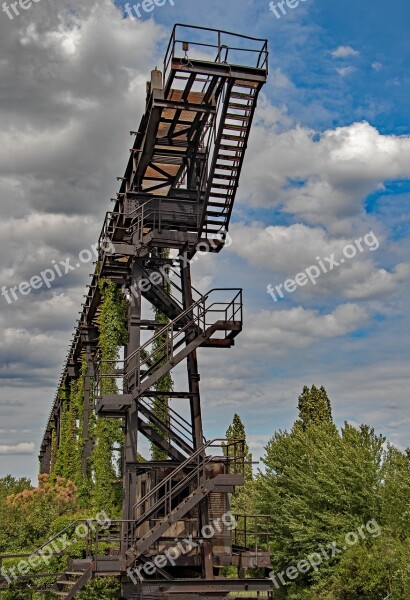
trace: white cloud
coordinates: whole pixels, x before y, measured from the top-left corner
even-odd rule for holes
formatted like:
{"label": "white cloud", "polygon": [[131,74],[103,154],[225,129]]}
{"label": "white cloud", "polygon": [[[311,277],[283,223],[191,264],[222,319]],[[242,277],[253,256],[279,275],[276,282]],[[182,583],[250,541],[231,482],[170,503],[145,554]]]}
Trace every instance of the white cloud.
{"label": "white cloud", "polygon": [[341,67],[336,69],[337,72],[340,76],[345,77],[355,72],[356,70],[356,68],[352,66],[348,66],[344,67]]}
{"label": "white cloud", "polygon": [[383,187],[384,181],[391,179],[410,178],[410,136],[384,135],[366,121],[324,131],[319,137],[314,130],[297,125],[280,130],[281,117],[269,113],[265,107],[262,122],[256,124],[250,142],[250,148],[244,170],[244,181],[241,187],[240,199],[255,206],[263,206],[269,208],[279,208],[311,223],[324,225],[340,235],[350,234],[354,218],[364,217],[363,203],[366,197],[372,192]]}
{"label": "white cloud", "polygon": [[0,455],[29,455],[35,453],[35,445],[32,441],[28,443],[20,443],[13,445],[0,445]]}
{"label": "white cloud", "polygon": [[[391,270],[377,266],[378,261],[384,257],[387,244],[382,234],[375,235],[364,229],[357,233],[357,237],[344,237],[332,235],[322,227],[310,227],[301,223],[285,226],[263,226],[255,223],[248,226],[242,223],[236,223],[231,230],[234,242],[230,251],[243,259],[252,267],[261,270],[268,271],[264,280],[275,287],[289,278],[294,279],[297,274],[306,271],[310,266],[319,264],[318,258],[327,266],[332,255],[339,264],[327,273],[322,273],[316,284],[298,288],[295,297],[299,301],[305,297],[336,298],[345,298],[351,300],[361,300],[379,298],[383,299],[399,289],[401,284],[407,280],[410,273],[410,264],[400,262]],[[358,249],[358,240],[363,252],[358,251],[354,258],[345,259],[343,251],[346,246],[351,245]],[[344,262],[340,263],[341,257]]]}
{"label": "white cloud", "polygon": [[243,335],[243,343],[247,348],[248,352],[250,348],[266,355],[275,355],[282,356],[288,354],[291,349],[306,348],[317,340],[342,336],[352,332],[367,322],[367,311],[356,304],[345,304],[337,307],[332,313],[322,314],[318,311],[297,307],[287,310],[264,310],[251,317],[248,325]]}
{"label": "white cloud", "polygon": [[383,64],[377,61],[372,63],[372,69],[376,71],[380,71],[383,67]]}
{"label": "white cloud", "polygon": [[335,58],[344,58],[354,56],[359,56],[360,52],[347,45],[341,45],[333,51],[332,50],[331,55]]}
{"label": "white cloud", "polygon": [[349,286],[345,288],[345,297],[356,300],[372,298],[383,297],[396,290],[401,283],[408,281],[410,273],[410,264],[400,263],[395,268],[393,272],[389,272],[383,268],[373,271],[367,278],[360,281],[351,282]]}

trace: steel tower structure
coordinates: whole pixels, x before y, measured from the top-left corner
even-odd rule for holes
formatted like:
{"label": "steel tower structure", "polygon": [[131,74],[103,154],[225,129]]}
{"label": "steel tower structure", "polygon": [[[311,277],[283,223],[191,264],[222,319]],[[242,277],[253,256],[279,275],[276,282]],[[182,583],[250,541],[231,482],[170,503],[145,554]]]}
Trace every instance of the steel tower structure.
{"label": "steel tower structure", "polygon": [[[112,212],[107,214],[101,235],[99,256],[58,389],[65,388],[79,376],[84,355],[87,361],[83,423],[84,451],[82,456],[84,471],[92,449],[88,431],[92,410],[99,417],[118,419],[125,425],[123,501],[122,519],[113,522],[108,541],[118,540],[116,550],[105,557],[98,551],[108,534],[95,533],[87,557],[73,562],[53,588],[56,595],[69,600],[94,576],[115,575],[121,577],[123,598],[181,599],[190,598],[225,598],[230,592],[250,590],[271,593],[270,579],[245,579],[246,570],[251,567],[269,568],[269,553],[257,547],[262,533],[257,516],[241,518],[246,525],[232,533],[224,515],[230,510],[230,494],[245,481],[243,442],[239,441],[227,446],[224,440],[206,440],[203,432],[197,353],[198,348],[232,348],[243,324],[242,289],[215,289],[201,295],[191,283],[191,261],[203,252],[219,253],[224,248],[259,93],[267,78],[268,42],[223,31],[176,24],[167,50],[162,71],[155,69],[147,86],[146,111],[134,136],[130,156]],[[101,361],[97,349],[101,295],[98,283],[101,278],[111,280],[121,287],[129,299],[128,342],[120,362]],[[40,451],[41,472],[50,474],[52,431],[56,431],[59,444],[62,404],[61,396],[56,396]],[[157,566],[150,575],[142,567],[189,536],[193,542],[191,549],[170,563]],[[179,390],[154,391],[156,382],[176,368],[186,375],[186,385]],[[142,435],[169,457],[166,461],[140,463],[138,453]],[[159,396],[171,399],[167,419],[160,419],[153,408]],[[221,568],[230,565],[238,566],[238,580],[221,578]],[[146,310],[153,307],[166,316],[168,322],[160,326]],[[210,539],[205,533],[214,522],[223,523]]]}

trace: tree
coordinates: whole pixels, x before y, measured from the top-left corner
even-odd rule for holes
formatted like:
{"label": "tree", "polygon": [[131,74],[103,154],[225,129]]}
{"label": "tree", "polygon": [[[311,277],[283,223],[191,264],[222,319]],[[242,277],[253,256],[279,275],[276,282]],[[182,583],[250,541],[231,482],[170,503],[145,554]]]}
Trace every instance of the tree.
{"label": "tree", "polygon": [[302,393],[299,397],[298,402],[300,425],[305,430],[310,424],[318,424],[325,423],[332,424],[333,422],[331,404],[326,391],[323,386],[318,389],[314,384],[310,389],[305,385]]}
{"label": "tree", "polygon": [[[324,389],[310,388],[305,387],[299,399],[300,418],[290,431],[277,431],[266,447],[266,455],[263,460],[266,468],[265,473],[259,472],[255,483],[257,511],[271,516],[271,523],[274,539],[272,558],[275,571],[281,571],[305,558],[333,541],[343,548],[345,535],[373,519],[381,520],[383,485],[383,451],[385,439],[365,424],[358,429],[346,423],[340,432],[332,423],[330,403]],[[300,589],[310,589],[320,581],[329,581],[337,566],[330,561],[321,565],[320,571],[300,575],[295,583],[286,588],[289,598],[299,598]],[[323,595],[323,598],[351,598],[347,596]],[[292,595],[292,588],[299,590]]]}
{"label": "tree", "polygon": [[245,485],[236,489],[235,493],[232,498],[231,505],[232,510],[237,513],[251,513],[253,501],[253,482],[252,459],[252,455],[249,451],[249,447],[247,443],[245,427],[239,415],[235,413],[232,423],[228,428],[226,432],[226,438],[227,442],[224,448],[225,455],[229,457],[242,456],[240,460],[243,462],[243,468],[245,481]]}
{"label": "tree", "polygon": [[62,515],[75,513],[78,509],[76,491],[76,486],[71,482],[59,477],[53,482],[48,475],[40,475],[37,488],[29,487],[11,494],[2,502],[3,516],[0,525],[0,531],[1,551],[20,551],[24,549],[31,550],[44,542],[49,534],[53,521]]}

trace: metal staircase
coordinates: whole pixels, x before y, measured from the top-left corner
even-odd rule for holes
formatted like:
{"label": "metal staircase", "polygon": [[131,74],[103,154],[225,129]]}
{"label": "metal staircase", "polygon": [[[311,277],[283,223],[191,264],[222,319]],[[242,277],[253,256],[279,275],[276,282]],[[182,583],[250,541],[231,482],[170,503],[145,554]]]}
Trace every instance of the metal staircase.
{"label": "metal staircase", "polygon": [[93,562],[89,560],[89,566],[79,571],[66,571],[53,587],[52,590],[55,595],[66,600],[70,600],[92,579],[95,569]]}
{"label": "metal staircase", "polygon": [[260,83],[238,79],[229,82],[221,101],[221,115],[215,139],[211,138],[213,147],[212,152],[212,165],[208,177],[206,196],[207,200],[201,222],[201,235],[206,239],[213,239],[224,232],[228,231],[234,202],[238,187],[252,122],[256,107],[259,91],[261,87]]}
{"label": "metal staircase", "polygon": [[[230,290],[214,289],[184,311],[175,319],[166,325],[147,341],[122,361],[112,360],[102,360],[96,363],[96,397],[99,401],[97,405],[97,412],[105,415],[105,406],[116,408],[111,394],[106,401],[102,391],[106,380],[116,380],[120,377],[124,377],[125,383],[133,398],[137,398],[152,387],[161,378],[199,347],[205,344],[209,347],[229,348],[233,346],[235,337],[242,331],[243,309],[242,290],[235,290],[237,295],[229,302],[213,302],[213,296],[218,292],[226,292]],[[119,404],[123,402],[120,395]]]}
{"label": "metal staircase", "polygon": [[[171,525],[181,519],[192,510],[211,493],[216,490],[223,493],[232,493],[235,486],[243,485],[244,481],[243,470],[244,461],[243,450],[243,442],[231,444],[224,440],[213,440],[206,443],[175,469],[155,487],[135,504],[133,508],[136,517],[131,529],[130,535],[128,556],[132,556],[134,561],[149,550],[161,536],[165,534]],[[132,542],[138,537],[138,530],[160,512],[166,514],[165,518],[155,521],[155,525],[135,543]],[[207,472],[207,466],[219,459],[225,467],[226,472],[209,479]],[[206,456],[206,450],[216,446],[221,447],[221,443],[230,450],[225,457]],[[175,499],[185,492],[185,498],[176,503]]]}

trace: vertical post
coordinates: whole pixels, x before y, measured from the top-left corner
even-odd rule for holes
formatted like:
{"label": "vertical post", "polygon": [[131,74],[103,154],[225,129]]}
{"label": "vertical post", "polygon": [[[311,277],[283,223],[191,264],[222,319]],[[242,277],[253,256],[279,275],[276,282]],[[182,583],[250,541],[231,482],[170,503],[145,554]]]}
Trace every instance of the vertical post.
{"label": "vertical post", "polygon": [[[197,352],[193,351],[187,357],[188,378],[190,398],[191,413],[193,432],[194,448],[197,449],[203,445],[203,430],[200,400],[200,392],[199,385],[200,377],[198,369]],[[193,303],[191,274],[189,261],[185,263],[181,260],[181,274],[183,297],[183,304],[184,310],[187,310]],[[188,343],[192,340],[187,340]]]}
{"label": "vertical post", "polygon": [[[51,449],[52,439],[52,435],[50,432],[48,440],[47,441],[47,445],[41,459],[40,464],[40,473],[43,474],[50,474],[51,472]],[[1,566],[1,560],[0,562],[0,568]],[[1,600],[1,594],[0,596],[0,600]]]}
{"label": "vertical post", "polygon": [[[199,449],[203,444],[203,429],[200,399],[200,390],[199,385],[200,377],[198,369],[197,352],[195,350],[188,355],[187,360],[188,379],[190,398],[191,417],[194,448]],[[183,302],[184,311],[193,305],[192,285],[190,266],[190,262],[181,260],[181,275]],[[212,542],[208,540],[204,540],[202,547],[203,561],[203,574],[206,579],[213,579]],[[209,507],[207,496],[199,505],[198,512],[199,537],[201,537],[201,532],[204,526],[209,524]],[[198,461],[205,459],[205,452],[202,456],[198,457]],[[187,336],[187,345],[191,341],[190,336]],[[204,478],[206,477],[205,466],[203,466]]]}
{"label": "vertical post", "polygon": [[[127,411],[125,422],[125,442],[123,464],[124,488],[123,507],[122,516],[125,521],[134,521],[133,508],[136,501],[136,477],[135,464],[138,458],[138,412],[135,403]],[[141,314],[141,292],[140,285],[141,275],[136,258],[132,266],[131,287],[132,291],[128,317],[128,328],[129,336],[128,343],[125,349],[126,381],[128,373],[134,372],[136,376],[129,380],[125,393],[132,393],[134,386],[133,381],[140,382],[140,366],[139,353],[135,353],[141,345],[141,332],[140,328]],[[121,552],[123,556],[128,549],[127,544],[129,522],[125,522],[123,526],[122,545]]]}

